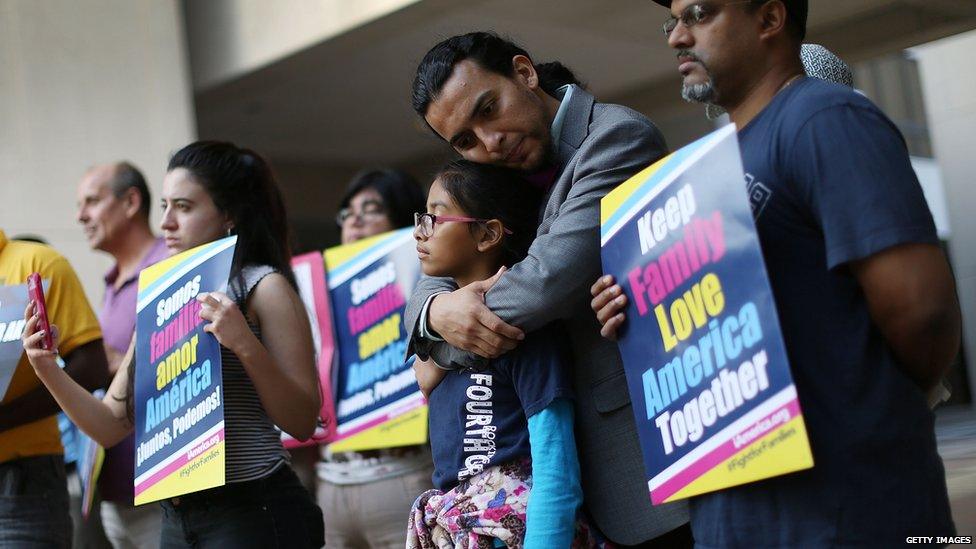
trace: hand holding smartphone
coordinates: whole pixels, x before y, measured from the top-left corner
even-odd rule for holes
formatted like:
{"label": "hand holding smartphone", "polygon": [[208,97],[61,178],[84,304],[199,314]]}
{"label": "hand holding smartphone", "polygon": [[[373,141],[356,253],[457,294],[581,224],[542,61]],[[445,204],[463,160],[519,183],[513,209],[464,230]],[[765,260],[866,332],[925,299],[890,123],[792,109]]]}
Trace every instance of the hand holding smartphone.
{"label": "hand holding smartphone", "polygon": [[42,281],[39,273],[35,272],[29,275],[27,282],[29,299],[35,303],[35,313],[38,317],[37,329],[43,331],[42,345],[44,349],[50,351],[54,347],[50,324],[48,319]]}

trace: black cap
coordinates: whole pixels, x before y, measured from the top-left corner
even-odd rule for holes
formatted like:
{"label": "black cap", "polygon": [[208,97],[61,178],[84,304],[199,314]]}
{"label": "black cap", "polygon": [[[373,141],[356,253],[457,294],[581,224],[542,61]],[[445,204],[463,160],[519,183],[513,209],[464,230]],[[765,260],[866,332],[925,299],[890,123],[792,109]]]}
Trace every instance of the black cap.
{"label": "black cap", "polygon": [[[786,8],[789,17],[800,27],[805,38],[808,10],[808,0],[781,0]],[[653,0],[664,7],[670,8],[671,0]]]}

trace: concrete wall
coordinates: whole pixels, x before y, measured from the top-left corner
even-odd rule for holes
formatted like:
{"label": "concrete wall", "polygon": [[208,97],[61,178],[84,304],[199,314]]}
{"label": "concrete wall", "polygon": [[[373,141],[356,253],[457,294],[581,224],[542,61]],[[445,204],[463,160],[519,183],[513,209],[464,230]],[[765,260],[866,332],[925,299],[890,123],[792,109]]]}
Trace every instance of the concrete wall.
{"label": "concrete wall", "polygon": [[195,89],[204,89],[257,69],[312,45],[350,30],[409,5],[420,0],[276,0],[272,2],[265,0],[185,0],[185,8],[193,61],[193,81]]}
{"label": "concrete wall", "polygon": [[974,184],[973,143],[972,134],[976,124],[976,70],[973,70],[972,52],[976,50],[976,30],[914,48],[920,67],[926,109],[935,157],[940,167],[944,180],[950,227],[949,249],[955,272],[964,323],[964,347],[968,360],[971,394],[976,395],[976,214],[976,188]]}
{"label": "concrete wall", "polygon": [[[189,74],[180,4],[174,0],[88,0],[82,3],[65,0],[0,0],[0,145],[0,227],[10,236],[25,232],[41,235],[68,257],[79,273],[93,304],[101,301],[102,289],[101,274],[111,265],[107,255],[90,251],[75,220],[75,191],[78,180],[89,165],[127,158],[143,170],[157,198],[169,154],[194,138],[195,130]],[[159,220],[154,206],[153,225]]]}

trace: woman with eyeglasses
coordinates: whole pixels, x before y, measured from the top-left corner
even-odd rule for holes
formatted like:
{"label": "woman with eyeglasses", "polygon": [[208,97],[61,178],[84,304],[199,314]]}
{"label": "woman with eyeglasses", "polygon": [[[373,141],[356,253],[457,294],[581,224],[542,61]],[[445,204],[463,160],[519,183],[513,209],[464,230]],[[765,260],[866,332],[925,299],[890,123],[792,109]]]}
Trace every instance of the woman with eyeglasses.
{"label": "woman with eyeglasses", "polygon": [[[291,269],[284,204],[271,169],[264,159],[253,151],[226,142],[198,141],[178,150],[170,160],[163,182],[161,227],[169,253],[173,255],[236,233],[238,238],[226,292],[203,293],[197,296],[206,328],[220,343],[226,440],[226,485],[162,500],[163,516],[160,546],[166,549],[197,547],[321,547],[324,541],[321,512],[292,470],[275,424],[299,440],[312,435],[321,404],[310,329]],[[42,349],[33,301],[27,308],[24,347],[37,375],[74,423],[105,448],[115,445],[135,429],[134,396],[134,339],[103,400],[97,399],[66,375],[56,364],[56,353]]]}
{"label": "woman with eyeglasses", "polygon": [[394,169],[375,169],[361,172],[352,179],[340,203],[340,209],[336,217],[336,221],[341,230],[341,244],[347,244],[396,229],[413,226],[413,213],[423,208],[424,194],[418,182],[407,173]]}
{"label": "woman with eyeglasses", "polygon": [[[407,549],[454,546],[471,547],[524,547],[588,547],[596,545],[595,535],[577,515],[583,498],[574,432],[573,393],[568,375],[565,337],[556,323],[529,334],[516,349],[490,361],[483,370],[453,370],[432,376],[424,375],[437,365],[414,365],[429,397],[429,430],[435,470],[433,478],[435,489],[420,494],[411,510]],[[458,159],[441,170],[431,186],[425,213],[415,215],[415,236],[419,260],[425,275],[453,278],[459,287],[486,279],[525,258],[536,233],[541,193],[514,171]]]}
{"label": "woman with eyeglasses", "polygon": [[[431,487],[432,460],[429,448],[424,445],[357,452],[333,453],[322,447],[322,459],[317,466],[318,487],[317,496],[325,518],[326,546],[340,548],[404,548],[406,533],[404,518],[417,493]],[[341,243],[347,244],[391,230],[413,226],[413,213],[424,209],[424,193],[416,180],[402,171],[391,169],[376,169],[360,173],[350,182],[341,202],[336,220],[341,230]]]}

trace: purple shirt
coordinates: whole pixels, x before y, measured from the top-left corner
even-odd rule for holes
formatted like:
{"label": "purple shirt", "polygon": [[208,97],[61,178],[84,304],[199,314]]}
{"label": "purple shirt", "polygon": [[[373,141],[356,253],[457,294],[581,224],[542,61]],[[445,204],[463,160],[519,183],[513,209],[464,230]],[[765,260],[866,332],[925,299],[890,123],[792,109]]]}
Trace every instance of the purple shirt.
{"label": "purple shirt", "polygon": [[170,256],[162,238],[157,238],[152,247],[140,263],[133,275],[122,283],[120,287],[116,290],[116,284],[119,274],[118,265],[114,266],[104,277],[106,285],[102,306],[99,313],[99,322],[102,328],[104,344],[123,354],[127,351],[135,328],[136,317],[137,285],[138,275],[141,270]]}
{"label": "purple shirt", "polygon": [[[117,264],[104,277],[106,285],[104,297],[99,316],[99,322],[102,328],[104,344],[122,354],[128,350],[135,329],[138,282],[138,275],[141,270],[170,256],[162,238],[157,238],[149,252],[144,256],[135,272],[116,289],[119,273]],[[115,446],[106,450],[104,462],[99,480],[100,493],[103,500],[132,505],[134,490],[133,484],[134,470],[134,435],[131,434]]]}

